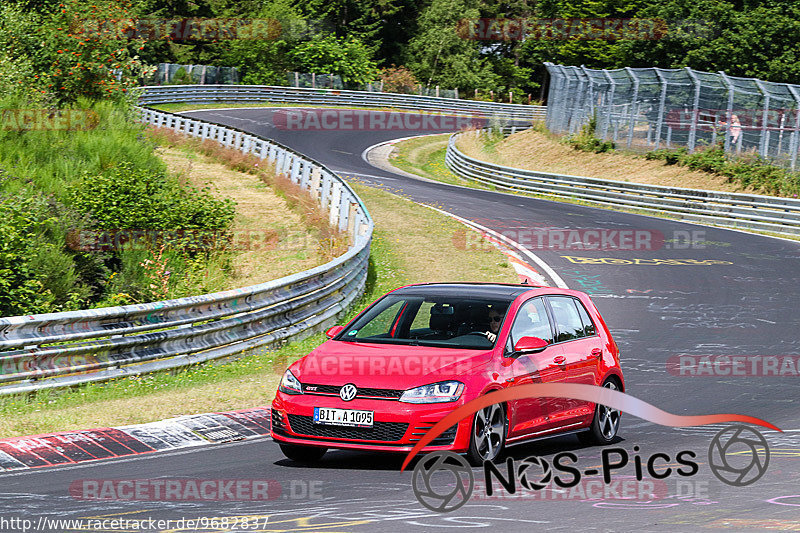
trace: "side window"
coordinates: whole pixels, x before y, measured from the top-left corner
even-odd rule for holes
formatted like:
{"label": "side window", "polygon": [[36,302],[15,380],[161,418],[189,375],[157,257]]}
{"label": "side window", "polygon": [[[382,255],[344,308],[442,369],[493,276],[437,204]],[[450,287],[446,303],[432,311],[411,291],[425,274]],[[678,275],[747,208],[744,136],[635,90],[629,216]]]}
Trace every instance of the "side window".
{"label": "side window", "polygon": [[539,337],[549,343],[553,342],[552,332],[549,319],[542,298],[534,298],[523,305],[518,312],[513,324],[511,331],[511,337],[514,344],[521,338],[527,336]]}
{"label": "side window", "polygon": [[578,310],[583,326],[585,336],[592,336],[596,334],[596,328],[591,319],[583,304],[579,300],[575,299],[574,302]]}
{"label": "side window", "polygon": [[585,336],[584,327],[573,298],[562,296],[552,296],[548,298],[552,309],[558,332],[557,338],[557,342],[561,342],[580,338]]}

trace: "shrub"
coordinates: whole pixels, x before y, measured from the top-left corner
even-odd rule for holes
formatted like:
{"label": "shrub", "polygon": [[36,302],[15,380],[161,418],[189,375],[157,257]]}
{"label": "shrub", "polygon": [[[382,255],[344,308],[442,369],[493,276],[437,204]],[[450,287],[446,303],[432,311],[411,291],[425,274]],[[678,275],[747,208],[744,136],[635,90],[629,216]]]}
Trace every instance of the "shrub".
{"label": "shrub", "polygon": [[596,153],[612,152],[615,148],[615,144],[611,141],[604,141],[595,136],[597,123],[597,119],[594,115],[581,129],[578,134],[565,137],[564,142],[571,146],[577,150]]}
{"label": "shrub", "polygon": [[100,229],[162,229],[166,230],[193,229],[220,231],[226,230],[234,218],[235,206],[233,200],[213,198],[208,187],[201,189],[182,185],[162,173],[136,167],[128,162],[123,162],[107,173],[85,178],[79,184],[72,186],[69,196],[72,205],[82,212],[90,214]]}
{"label": "shrub", "polygon": [[0,316],[25,315],[78,309],[91,295],[91,289],[82,281],[71,252],[66,247],[66,241],[58,219],[44,198],[38,196],[19,194],[0,198],[0,289]]}
{"label": "shrub", "polygon": [[755,154],[751,154],[740,156],[733,156],[726,154],[722,146],[718,145],[689,153],[685,147],[674,150],[662,149],[649,152],[644,156],[651,160],[663,160],[667,164],[678,164],[692,169],[726,177],[728,182],[751,188],[756,191],[768,194],[781,195],[797,195],[800,191],[800,173],[792,172],[763,159]]}
{"label": "shrub", "polygon": [[407,94],[412,94],[416,93],[419,82],[411,71],[407,68],[403,66],[398,67],[392,66],[393,67],[383,68],[379,74],[379,78],[383,83],[383,91],[387,92]]}

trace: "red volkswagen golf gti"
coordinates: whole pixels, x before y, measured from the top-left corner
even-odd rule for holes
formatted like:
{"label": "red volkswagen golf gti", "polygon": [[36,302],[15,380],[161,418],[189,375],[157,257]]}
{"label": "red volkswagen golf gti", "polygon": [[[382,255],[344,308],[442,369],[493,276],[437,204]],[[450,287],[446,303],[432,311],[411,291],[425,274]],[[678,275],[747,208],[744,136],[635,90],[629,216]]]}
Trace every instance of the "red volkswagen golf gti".
{"label": "red volkswagen golf gti", "polygon": [[[461,283],[438,283],[406,286],[384,295],[345,326],[332,327],[327,333],[330,339],[290,366],[283,377],[272,405],[272,436],[289,459],[306,462],[317,460],[330,448],[408,452],[433,425],[457,407],[490,391],[531,383],[581,382],[624,391],[618,348],[600,314],[586,294],[577,291],[524,285]],[[422,451],[447,450],[466,454],[473,465],[498,458],[505,447],[555,434],[576,433],[584,441],[605,444],[616,438],[620,420],[619,411],[584,401],[553,398],[530,398],[489,406],[448,429]]]}

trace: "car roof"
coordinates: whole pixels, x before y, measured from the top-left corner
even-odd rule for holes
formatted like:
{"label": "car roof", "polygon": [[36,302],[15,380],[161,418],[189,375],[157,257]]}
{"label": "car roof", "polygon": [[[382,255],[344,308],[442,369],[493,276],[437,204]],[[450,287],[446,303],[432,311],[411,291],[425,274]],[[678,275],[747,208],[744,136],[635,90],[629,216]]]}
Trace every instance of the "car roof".
{"label": "car roof", "polygon": [[456,282],[452,283],[428,283],[405,286],[393,291],[393,294],[414,296],[430,295],[501,299],[510,302],[522,294],[538,287],[533,285],[490,283],[475,283]]}

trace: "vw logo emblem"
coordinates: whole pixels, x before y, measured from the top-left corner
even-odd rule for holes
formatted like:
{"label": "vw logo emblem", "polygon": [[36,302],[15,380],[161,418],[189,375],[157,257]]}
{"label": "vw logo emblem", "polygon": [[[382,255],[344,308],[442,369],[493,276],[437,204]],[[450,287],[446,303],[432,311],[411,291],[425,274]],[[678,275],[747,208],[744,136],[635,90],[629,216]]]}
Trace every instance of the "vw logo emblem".
{"label": "vw logo emblem", "polygon": [[358,390],[354,384],[345,384],[340,390],[339,395],[342,400],[347,402],[352,400],[356,397]]}

